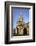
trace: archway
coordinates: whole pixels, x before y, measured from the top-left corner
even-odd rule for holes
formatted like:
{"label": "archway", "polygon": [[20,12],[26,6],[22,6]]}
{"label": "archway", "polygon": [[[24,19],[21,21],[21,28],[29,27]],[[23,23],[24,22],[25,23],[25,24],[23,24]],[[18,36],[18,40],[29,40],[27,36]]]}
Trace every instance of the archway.
{"label": "archway", "polygon": [[24,28],[23,30],[23,34],[26,35],[27,35],[27,28]]}

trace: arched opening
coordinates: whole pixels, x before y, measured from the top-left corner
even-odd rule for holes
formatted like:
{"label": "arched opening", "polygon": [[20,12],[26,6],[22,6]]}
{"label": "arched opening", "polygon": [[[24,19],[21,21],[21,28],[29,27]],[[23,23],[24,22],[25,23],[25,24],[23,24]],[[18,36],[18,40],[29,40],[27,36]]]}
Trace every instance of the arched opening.
{"label": "arched opening", "polygon": [[24,28],[23,33],[25,35],[27,35],[27,28]]}

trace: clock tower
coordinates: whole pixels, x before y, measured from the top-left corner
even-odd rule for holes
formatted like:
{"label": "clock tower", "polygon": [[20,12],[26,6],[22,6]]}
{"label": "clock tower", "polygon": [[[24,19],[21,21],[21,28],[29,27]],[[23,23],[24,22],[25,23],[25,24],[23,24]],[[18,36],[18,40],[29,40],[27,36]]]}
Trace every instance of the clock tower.
{"label": "clock tower", "polygon": [[16,31],[17,35],[23,35],[24,24],[22,15],[20,15],[16,25]]}

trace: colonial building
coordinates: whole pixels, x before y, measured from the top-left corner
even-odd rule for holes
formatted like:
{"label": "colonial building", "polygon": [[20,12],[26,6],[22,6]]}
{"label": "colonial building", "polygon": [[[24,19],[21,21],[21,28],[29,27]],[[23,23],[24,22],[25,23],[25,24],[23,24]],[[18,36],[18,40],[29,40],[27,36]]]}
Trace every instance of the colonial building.
{"label": "colonial building", "polygon": [[20,15],[18,20],[16,24],[16,28],[15,33],[17,35],[27,35],[28,31],[27,33],[27,27],[25,25],[25,21],[24,23],[22,15]]}
{"label": "colonial building", "polygon": [[[20,15],[18,20],[16,24],[16,29],[14,30],[15,31],[14,33],[15,33],[14,35],[17,35],[17,36],[23,36],[23,35],[26,35],[29,34],[29,31],[28,30],[29,30],[29,27],[27,27],[27,24],[25,24],[25,22],[23,21],[23,18],[22,15]],[[29,25],[28,26],[29,26]]]}

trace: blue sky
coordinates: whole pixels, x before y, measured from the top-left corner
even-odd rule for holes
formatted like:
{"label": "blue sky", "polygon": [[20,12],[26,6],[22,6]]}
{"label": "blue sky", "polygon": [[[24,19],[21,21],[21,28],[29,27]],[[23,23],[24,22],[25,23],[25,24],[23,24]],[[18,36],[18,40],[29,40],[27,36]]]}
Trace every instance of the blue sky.
{"label": "blue sky", "polygon": [[[16,28],[16,24],[18,20],[20,14],[21,15],[23,16],[23,21],[26,23],[30,22],[29,21],[29,9],[27,8],[21,8],[13,7],[13,28]],[[11,9],[11,11],[12,11],[12,10]]]}

